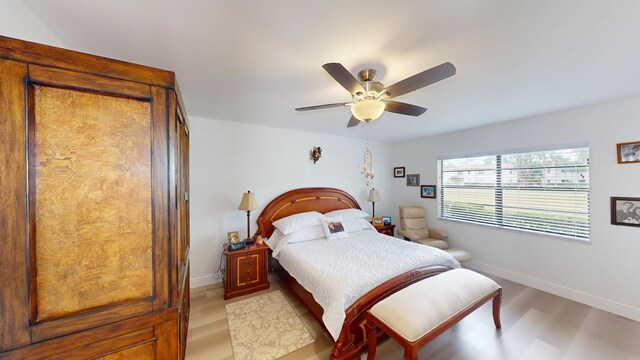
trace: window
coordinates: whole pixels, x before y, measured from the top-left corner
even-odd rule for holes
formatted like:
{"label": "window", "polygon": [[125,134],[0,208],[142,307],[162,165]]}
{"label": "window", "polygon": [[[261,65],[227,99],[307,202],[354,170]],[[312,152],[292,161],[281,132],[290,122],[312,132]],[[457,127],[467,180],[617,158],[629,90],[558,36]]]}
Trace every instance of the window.
{"label": "window", "polygon": [[589,150],[586,144],[558,149],[548,149],[529,152],[516,152],[469,157],[444,158],[438,159],[440,199],[439,214],[441,218],[489,225],[555,235],[588,241],[589,237]]}

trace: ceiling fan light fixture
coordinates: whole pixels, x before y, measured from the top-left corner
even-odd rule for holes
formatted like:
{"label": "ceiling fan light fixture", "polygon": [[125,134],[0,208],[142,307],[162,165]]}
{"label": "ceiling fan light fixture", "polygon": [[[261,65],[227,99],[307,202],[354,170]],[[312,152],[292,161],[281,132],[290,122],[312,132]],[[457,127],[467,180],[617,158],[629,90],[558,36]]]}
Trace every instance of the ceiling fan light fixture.
{"label": "ceiling fan light fixture", "polygon": [[374,99],[367,98],[360,101],[355,102],[351,107],[351,111],[354,117],[361,121],[365,121],[366,122],[375,120],[380,117],[383,113],[385,109],[385,104],[383,101]]}

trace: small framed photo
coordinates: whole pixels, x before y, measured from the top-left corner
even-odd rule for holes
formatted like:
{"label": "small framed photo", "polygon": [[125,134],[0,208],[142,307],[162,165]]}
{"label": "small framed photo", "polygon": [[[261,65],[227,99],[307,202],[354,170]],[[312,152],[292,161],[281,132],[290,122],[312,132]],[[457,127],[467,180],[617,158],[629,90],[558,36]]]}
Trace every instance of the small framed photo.
{"label": "small framed photo", "polygon": [[390,225],[391,223],[391,217],[387,216],[382,216],[384,225]]}
{"label": "small framed photo", "polygon": [[420,180],[420,175],[418,174],[407,174],[406,179],[407,177],[406,185],[409,186],[419,186]]}
{"label": "small framed photo", "polygon": [[420,193],[421,191],[421,198],[436,198],[436,186],[434,185],[421,185],[420,188],[421,188]]}
{"label": "small framed photo", "polygon": [[640,163],[640,141],[633,142],[623,143],[617,144],[617,152],[618,164],[635,163]]}
{"label": "small framed photo", "polygon": [[227,232],[228,240],[229,244],[236,244],[241,242],[242,240],[240,239],[238,231]]}
{"label": "small framed photo", "polygon": [[394,167],[394,178],[404,178],[405,176],[405,167]]}
{"label": "small framed photo", "polygon": [[373,217],[372,220],[372,225],[376,227],[379,227],[384,226],[384,222],[382,217]]}
{"label": "small framed photo", "polygon": [[620,197],[611,197],[611,224],[616,225],[631,226],[640,227],[640,198]]}

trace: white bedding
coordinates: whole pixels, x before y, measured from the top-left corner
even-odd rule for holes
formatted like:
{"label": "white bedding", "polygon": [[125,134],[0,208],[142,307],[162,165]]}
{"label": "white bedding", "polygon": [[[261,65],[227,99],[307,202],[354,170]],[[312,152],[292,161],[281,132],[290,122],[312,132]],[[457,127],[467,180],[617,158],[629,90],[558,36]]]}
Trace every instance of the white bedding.
{"label": "white bedding", "polygon": [[400,274],[422,266],[443,265],[456,268],[461,266],[452,256],[439,249],[386,236],[371,230],[364,230],[349,234],[349,238],[329,241],[325,238],[321,239],[289,244],[282,248],[276,258],[285,269],[307,290],[312,293],[317,303],[324,309],[323,322],[335,341],[340,333],[345,317],[345,309],[366,293],[378,285]]}

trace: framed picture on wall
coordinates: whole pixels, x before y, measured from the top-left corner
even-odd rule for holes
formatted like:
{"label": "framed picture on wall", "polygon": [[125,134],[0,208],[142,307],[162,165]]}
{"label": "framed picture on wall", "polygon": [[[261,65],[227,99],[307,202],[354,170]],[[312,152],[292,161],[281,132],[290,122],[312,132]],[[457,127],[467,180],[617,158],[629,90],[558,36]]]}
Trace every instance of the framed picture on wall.
{"label": "framed picture on wall", "polygon": [[422,185],[420,186],[421,190],[421,197],[424,198],[436,198],[436,186],[434,185]]}
{"label": "framed picture on wall", "polygon": [[619,164],[634,163],[640,163],[640,141],[635,141],[637,142],[633,142],[623,143],[617,144],[617,156]]}
{"label": "framed picture on wall", "polygon": [[640,227],[640,198],[620,197],[611,197],[611,224],[616,225]]}
{"label": "framed picture on wall", "polygon": [[420,180],[420,175],[418,174],[407,174],[407,177],[406,175],[407,180],[406,185],[409,186],[419,186]]}
{"label": "framed picture on wall", "polygon": [[394,178],[401,178],[405,177],[405,167],[394,167]]}

